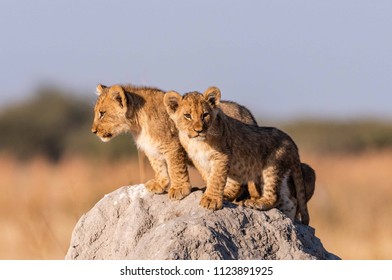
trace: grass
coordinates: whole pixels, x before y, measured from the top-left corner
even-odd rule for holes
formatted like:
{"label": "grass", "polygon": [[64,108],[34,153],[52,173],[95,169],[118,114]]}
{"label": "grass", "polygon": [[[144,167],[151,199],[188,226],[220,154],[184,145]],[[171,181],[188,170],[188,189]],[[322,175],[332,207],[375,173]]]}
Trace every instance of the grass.
{"label": "grass", "polygon": [[[35,157],[31,160],[23,163],[8,155],[0,155],[0,222],[2,230],[0,232],[0,259],[63,259],[67,251],[73,229],[79,218],[106,194],[124,185],[135,184],[152,177],[151,170],[146,162],[146,174],[139,174],[138,161],[134,159],[122,160],[112,163],[101,161],[91,161],[87,159],[75,157],[66,157],[56,164],[51,163],[40,157]],[[392,259],[392,225],[390,218],[392,211],[392,173],[389,169],[392,165],[392,150],[383,151],[341,155],[337,154],[328,155],[313,153],[303,153],[302,159],[313,166],[317,173],[316,191],[309,205],[311,224],[327,250],[345,259]],[[201,184],[200,177],[193,170],[191,176],[193,184]]]}
{"label": "grass", "polygon": [[9,157],[3,157],[0,161],[0,167],[2,171],[0,175],[1,207],[0,221],[3,229],[0,234],[0,258],[5,259],[59,259],[63,258],[69,243],[71,232],[75,224],[82,214],[94,205],[104,194],[113,190],[122,185],[136,183],[137,179],[132,176],[138,168],[130,163],[103,164],[98,162],[87,162],[83,159],[71,158],[62,161],[58,164],[54,165],[41,158],[36,158],[27,163],[21,164]]}
{"label": "grass", "polygon": [[310,155],[307,159],[317,171],[316,193],[310,203],[310,211],[312,216],[311,225],[316,228],[316,234],[322,241],[327,249],[346,259],[392,259],[392,225],[390,216],[392,212],[392,175],[391,171],[392,161],[392,151],[381,151],[364,153],[359,155],[329,156]]}

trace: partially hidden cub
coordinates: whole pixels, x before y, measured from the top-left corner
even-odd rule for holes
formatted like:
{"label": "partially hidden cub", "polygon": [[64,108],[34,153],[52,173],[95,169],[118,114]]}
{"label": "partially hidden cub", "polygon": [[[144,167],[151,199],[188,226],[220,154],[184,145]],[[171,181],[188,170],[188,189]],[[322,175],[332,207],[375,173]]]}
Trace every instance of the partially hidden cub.
{"label": "partially hidden cub", "polygon": [[291,219],[295,218],[297,206],[293,200],[286,182],[291,176],[294,182],[300,218],[303,224],[309,224],[309,218],[306,201],[306,195],[298,150],[293,140],[285,133],[275,128],[248,125],[225,115],[220,108],[220,102],[221,94],[219,88],[211,87],[202,94],[198,92],[187,93],[183,96],[173,91],[166,93],[164,97],[164,103],[169,116],[174,122],[179,132],[179,138],[182,145],[207,184],[207,187],[200,202],[203,207],[214,210],[222,208],[223,200],[234,200],[241,194],[242,186],[251,181],[262,188],[258,195],[254,195],[244,201],[244,205],[250,207],[262,210],[266,210],[279,206],[287,206],[280,209]]}
{"label": "partially hidden cub", "polygon": [[[234,102],[220,100],[220,108],[222,109],[226,116],[237,120],[249,125],[253,125],[257,126],[257,122],[251,112],[245,107]],[[284,212],[293,213],[292,207],[296,208],[296,217],[299,217],[299,211],[297,203],[297,198],[295,186],[293,176],[289,176],[289,178],[284,178],[282,184],[287,184],[289,192],[288,196],[289,196],[291,201],[283,201],[283,199],[279,199],[279,203],[276,207]],[[301,163],[301,168],[303,176],[306,195],[306,201],[308,202],[314,194],[315,188],[316,174],[313,168],[309,165],[305,163]],[[236,199],[239,204],[242,204],[242,200],[249,198],[260,198],[262,190],[260,185],[256,185],[253,181],[249,181],[247,187],[248,188],[243,188],[243,191],[240,196]],[[284,188],[287,186],[283,186]]]}

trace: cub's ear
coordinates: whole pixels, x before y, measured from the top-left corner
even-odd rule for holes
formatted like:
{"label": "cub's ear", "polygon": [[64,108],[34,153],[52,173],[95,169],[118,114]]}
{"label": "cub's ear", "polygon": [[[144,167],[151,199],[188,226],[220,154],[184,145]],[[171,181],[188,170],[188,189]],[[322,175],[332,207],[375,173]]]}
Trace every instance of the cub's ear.
{"label": "cub's ear", "polygon": [[170,115],[176,112],[180,104],[182,97],[180,94],[174,91],[169,91],[171,92],[166,92],[164,96],[164,104],[166,108],[167,113]]}
{"label": "cub's ear", "polygon": [[109,95],[119,104],[121,108],[123,108],[127,106],[127,97],[125,92],[123,88],[119,85],[113,85],[115,86],[111,86],[109,90]]}
{"label": "cub's ear", "polygon": [[221,95],[219,88],[215,87],[209,87],[204,93],[203,95],[206,101],[214,108],[218,107],[220,103]]}
{"label": "cub's ear", "polygon": [[107,87],[107,86],[100,84],[98,84],[96,88],[96,93],[98,96],[104,92],[104,91]]}

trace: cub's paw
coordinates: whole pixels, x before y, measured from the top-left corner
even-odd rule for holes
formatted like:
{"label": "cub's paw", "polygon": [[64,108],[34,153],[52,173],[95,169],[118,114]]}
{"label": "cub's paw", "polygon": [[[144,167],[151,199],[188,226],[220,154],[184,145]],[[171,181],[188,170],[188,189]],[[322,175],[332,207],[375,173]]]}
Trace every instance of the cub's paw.
{"label": "cub's paw", "polygon": [[244,208],[245,205],[244,200],[239,201],[235,200],[231,202],[239,206],[243,206]]}
{"label": "cub's paw", "polygon": [[256,200],[252,199],[247,199],[243,201],[242,201],[241,205],[247,207],[260,210],[264,210],[262,208],[262,205],[259,204]]}
{"label": "cub's paw", "polygon": [[265,200],[261,199],[246,199],[244,202],[244,206],[255,209],[264,211],[273,208],[270,204],[265,202]]}
{"label": "cub's paw", "polygon": [[222,209],[223,205],[223,199],[220,197],[215,196],[211,196],[205,193],[204,193],[200,201],[200,205],[205,208],[212,210],[217,210]]}
{"label": "cub's paw", "polygon": [[156,181],[157,180],[152,179],[145,183],[145,187],[151,192],[156,193],[158,194],[163,193],[166,191],[166,186],[163,186]]}
{"label": "cub's paw", "polygon": [[189,185],[190,186],[177,187],[173,187],[173,186],[169,188],[168,195],[170,199],[174,200],[178,200],[182,199],[188,195],[190,194],[191,190],[191,186]]}

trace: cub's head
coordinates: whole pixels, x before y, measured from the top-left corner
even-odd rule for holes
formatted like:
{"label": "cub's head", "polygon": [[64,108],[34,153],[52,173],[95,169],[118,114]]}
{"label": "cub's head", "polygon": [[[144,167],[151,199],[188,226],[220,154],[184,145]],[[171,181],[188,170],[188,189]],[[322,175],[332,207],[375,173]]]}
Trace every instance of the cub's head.
{"label": "cub's head", "polygon": [[215,87],[210,87],[202,94],[198,92],[191,92],[182,96],[178,93],[174,91],[167,92],[164,97],[164,104],[170,117],[174,122],[179,131],[186,133],[188,137],[192,139],[203,140],[205,139],[216,116],[219,107],[221,94],[219,89]]}
{"label": "cub's head", "polygon": [[126,93],[122,87],[118,85],[116,85],[109,87],[99,84],[96,89],[98,97],[94,110],[94,119],[91,131],[99,137],[104,142],[108,142],[114,137],[129,130],[126,123],[127,103],[127,97]]}

